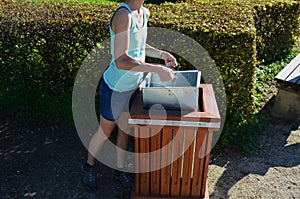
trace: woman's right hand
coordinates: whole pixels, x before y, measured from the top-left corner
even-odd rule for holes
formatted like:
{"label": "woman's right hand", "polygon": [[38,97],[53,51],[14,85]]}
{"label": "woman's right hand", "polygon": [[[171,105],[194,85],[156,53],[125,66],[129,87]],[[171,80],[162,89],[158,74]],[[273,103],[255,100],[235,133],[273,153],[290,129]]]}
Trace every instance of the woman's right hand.
{"label": "woman's right hand", "polygon": [[162,66],[160,71],[158,73],[161,81],[165,82],[166,81],[170,81],[174,79],[175,77],[174,71],[170,68],[163,66]]}

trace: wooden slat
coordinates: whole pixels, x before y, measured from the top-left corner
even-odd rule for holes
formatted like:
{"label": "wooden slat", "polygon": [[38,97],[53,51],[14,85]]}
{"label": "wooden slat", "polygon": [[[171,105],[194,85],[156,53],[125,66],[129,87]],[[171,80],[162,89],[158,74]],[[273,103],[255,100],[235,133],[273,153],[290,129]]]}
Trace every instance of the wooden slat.
{"label": "wooden slat", "polygon": [[171,191],[171,195],[174,196],[178,196],[180,195],[181,185],[181,174],[182,162],[182,158],[184,139],[184,129],[182,128],[174,127],[174,136],[173,140],[174,144],[173,149],[173,157],[172,170]]}
{"label": "wooden slat", "polygon": [[203,94],[202,99],[204,112],[210,113],[212,115],[217,116],[215,117],[220,118],[220,116],[218,108],[215,97],[212,86],[211,84],[205,84],[207,85],[203,85]]}
{"label": "wooden slat", "polygon": [[161,147],[161,131],[158,129],[154,127],[152,128],[151,129],[151,152],[153,152],[151,158],[151,182],[150,193],[156,195],[158,195],[160,192],[160,172],[159,167],[160,169],[160,163],[161,159],[159,151]]}
{"label": "wooden slat", "polygon": [[150,173],[148,172],[146,172],[150,170],[150,157],[149,153],[150,149],[150,128],[143,127],[139,133],[146,138],[140,138],[140,155],[139,153],[140,161],[140,169],[141,173],[139,174],[140,176],[140,193],[143,194],[149,194],[150,192],[150,183],[151,185],[150,178]]}
{"label": "wooden slat", "polygon": [[201,189],[203,177],[203,173],[204,171],[202,167],[204,163],[204,159],[202,158],[206,148],[205,145],[206,145],[205,138],[208,131],[206,128],[199,128],[196,137],[196,145],[194,161],[194,166],[193,177],[191,195],[193,197],[200,197],[201,195]]}
{"label": "wooden slat", "polygon": [[139,169],[140,163],[139,163],[140,158],[139,153],[139,127],[135,126],[137,127],[134,127],[134,137],[135,147],[134,145],[135,149],[135,171],[136,169],[135,176],[135,191],[136,193],[140,193],[140,186],[139,188],[140,182],[140,177],[139,172],[140,174],[140,167]]}
{"label": "wooden slat", "polygon": [[169,195],[170,193],[171,170],[171,166],[166,164],[169,163],[170,163],[172,158],[172,145],[170,144],[172,141],[172,128],[170,127],[164,127],[163,131],[162,132],[162,151],[161,155],[162,157],[161,161],[162,165],[166,165],[168,166],[164,166],[161,170],[161,190],[160,194],[163,195]]}
{"label": "wooden slat", "polygon": [[[132,192],[131,195],[130,199],[201,199],[199,198],[184,197],[178,196],[180,197],[176,196],[160,195],[151,195],[137,194],[134,192]],[[205,197],[207,198],[200,198],[203,199],[209,199],[209,197]]]}
{"label": "wooden slat", "polygon": [[208,132],[207,137],[206,135],[206,139],[205,141],[207,146],[206,148],[204,165],[203,166],[204,170],[202,186],[201,195],[202,196],[204,197],[205,196],[206,188],[206,183],[208,170],[210,155],[211,148],[213,135],[213,131],[209,129]]}
{"label": "wooden slat", "polygon": [[193,162],[194,148],[194,139],[195,131],[198,129],[194,128],[186,128],[185,137],[185,145],[184,150],[185,150],[184,154],[183,169],[182,181],[181,192],[181,196],[190,196],[191,190],[191,178]]}
{"label": "wooden slat", "polygon": [[278,75],[276,75],[275,79],[283,81],[287,81],[286,80],[295,69],[296,66],[299,65],[300,61],[300,53],[283,69]]}

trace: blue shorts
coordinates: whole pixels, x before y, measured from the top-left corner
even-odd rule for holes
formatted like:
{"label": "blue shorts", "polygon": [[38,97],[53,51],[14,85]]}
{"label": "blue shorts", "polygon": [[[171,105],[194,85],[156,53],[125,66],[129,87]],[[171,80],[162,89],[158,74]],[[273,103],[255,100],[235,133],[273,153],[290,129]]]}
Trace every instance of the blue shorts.
{"label": "blue shorts", "polygon": [[116,121],[119,119],[121,112],[129,112],[130,107],[134,98],[138,92],[138,89],[134,89],[129,91],[123,92],[113,91],[115,90],[110,89],[108,85],[106,84],[104,80],[102,80],[100,86],[100,115],[106,119],[110,121]]}

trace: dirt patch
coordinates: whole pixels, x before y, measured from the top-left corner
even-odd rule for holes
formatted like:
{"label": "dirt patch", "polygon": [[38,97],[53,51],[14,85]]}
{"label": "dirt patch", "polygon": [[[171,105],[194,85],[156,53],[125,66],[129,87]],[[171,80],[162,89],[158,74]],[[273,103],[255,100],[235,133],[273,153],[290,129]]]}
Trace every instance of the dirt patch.
{"label": "dirt patch", "polygon": [[0,198],[6,199],[15,198],[54,198],[58,199],[63,198],[81,198],[85,199],[100,198],[129,198],[129,190],[123,189],[121,184],[113,178],[113,170],[105,165],[98,164],[96,168],[100,185],[99,190],[95,192],[87,190],[81,183],[82,174],[80,169],[80,165],[86,154],[86,150],[82,144],[74,128],[66,125],[51,125],[38,121],[31,121],[27,123],[26,121],[9,117],[2,114],[0,118],[0,158],[1,166],[0,173],[1,177],[0,186]]}
{"label": "dirt patch", "polygon": [[[93,192],[88,190],[81,184],[81,176],[80,163],[87,153],[79,138],[74,127],[65,125],[51,124],[39,121],[27,120],[25,116],[20,120],[1,112],[0,117],[0,159],[1,165],[0,174],[1,178],[0,185],[0,198],[70,198],[81,198],[85,199],[100,198],[110,199],[129,198],[130,190],[124,189],[120,183],[113,178],[113,169],[99,163],[96,168],[99,182],[99,191]],[[237,151],[213,152],[209,169],[208,183],[210,198],[300,198],[300,145],[300,123],[290,122],[269,116],[273,101],[271,99],[262,111],[264,121],[268,123],[267,129],[262,133],[258,135],[258,150],[251,154],[243,154]]]}

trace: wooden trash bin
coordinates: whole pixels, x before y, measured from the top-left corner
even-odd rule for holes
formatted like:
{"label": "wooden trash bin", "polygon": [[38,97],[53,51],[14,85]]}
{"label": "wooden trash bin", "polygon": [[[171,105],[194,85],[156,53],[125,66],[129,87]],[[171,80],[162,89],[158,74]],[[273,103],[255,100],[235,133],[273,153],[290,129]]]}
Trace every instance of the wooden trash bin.
{"label": "wooden trash bin", "polygon": [[212,85],[208,84],[200,84],[199,93],[199,104],[200,110],[196,112],[186,112],[171,110],[165,110],[166,115],[151,110],[151,115],[148,110],[143,108],[142,94],[140,93],[135,97],[132,108],[130,112],[129,124],[133,126],[135,135],[134,139],[136,158],[135,160],[136,164],[135,184],[131,194],[131,199],[152,198],[208,198],[207,182],[206,183],[210,154],[214,131],[220,130],[220,117],[213,90]]}

